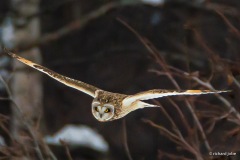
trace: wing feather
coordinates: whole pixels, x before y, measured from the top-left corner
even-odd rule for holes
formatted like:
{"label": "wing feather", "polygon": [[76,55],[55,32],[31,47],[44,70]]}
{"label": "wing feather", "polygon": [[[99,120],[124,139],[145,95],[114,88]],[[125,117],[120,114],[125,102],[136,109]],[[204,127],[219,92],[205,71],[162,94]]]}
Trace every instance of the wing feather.
{"label": "wing feather", "polygon": [[228,91],[220,91],[202,90],[184,90],[180,91],[174,90],[169,90],[153,89],[155,90],[143,91],[145,92],[140,92],[136,94],[128,96],[123,100],[123,105],[125,105],[127,106],[133,103],[134,101],[139,100],[145,100],[159,98],[167,96],[171,96],[186,95],[196,95],[209,94],[213,94],[225,92],[230,92]]}
{"label": "wing feather", "polygon": [[93,97],[95,97],[95,90],[101,90],[93,86],[83,82],[67,77],[59,74],[47,68],[35,63],[31,61],[21,57],[13,53],[8,53],[11,57],[15,58],[25,64],[41,72],[58,81],[72,88],[76,89],[85,93]]}

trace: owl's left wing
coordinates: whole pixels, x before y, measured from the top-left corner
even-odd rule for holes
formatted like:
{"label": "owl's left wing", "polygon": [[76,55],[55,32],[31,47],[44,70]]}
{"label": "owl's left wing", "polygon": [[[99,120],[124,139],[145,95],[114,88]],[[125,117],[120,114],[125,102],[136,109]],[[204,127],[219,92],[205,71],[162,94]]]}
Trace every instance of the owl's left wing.
{"label": "owl's left wing", "polygon": [[186,95],[196,95],[209,94],[213,94],[225,92],[230,92],[228,91],[220,91],[202,90],[184,90],[180,91],[172,90],[173,91],[169,90],[153,89],[155,90],[143,91],[145,92],[140,92],[136,94],[128,96],[123,100],[123,105],[125,105],[127,106],[138,100],[145,100],[159,98],[167,96],[171,96]]}
{"label": "owl's left wing", "polygon": [[95,94],[95,92],[98,90],[102,90],[96,87],[78,80],[73,79],[62,75],[55,72],[45,67],[35,63],[31,61],[17,55],[13,53],[8,53],[11,57],[15,58],[25,64],[41,72],[58,81],[72,88],[76,89],[85,93],[93,97],[97,96]]}

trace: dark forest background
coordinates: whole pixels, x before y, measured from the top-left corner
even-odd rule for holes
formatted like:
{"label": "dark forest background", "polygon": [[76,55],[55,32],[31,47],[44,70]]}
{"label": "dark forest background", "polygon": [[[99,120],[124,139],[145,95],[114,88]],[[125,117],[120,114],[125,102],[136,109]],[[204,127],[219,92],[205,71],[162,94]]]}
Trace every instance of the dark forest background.
{"label": "dark forest background", "polygon": [[[212,159],[229,159],[236,160],[240,158],[240,52],[240,22],[240,0],[225,0],[179,1],[171,0],[156,4],[144,3],[140,1],[120,1],[54,0],[0,0],[1,46],[16,53],[43,65],[59,73],[96,86],[107,91],[130,94],[149,89],[194,89],[231,90],[231,92],[218,95],[212,95],[164,98],[148,101],[161,107],[157,108],[147,108],[135,111],[123,118],[115,121],[100,123],[93,117],[90,109],[92,98],[85,94],[61,84],[50,78],[14,61],[1,50],[0,65],[1,84],[0,89],[0,134],[4,142],[0,147],[0,159],[31,159],[116,160],[131,159],[135,160],[176,159],[182,160],[193,159],[201,160]],[[60,146],[48,144],[43,138],[47,135],[52,135],[68,124],[89,126],[104,138],[109,147],[108,151],[104,152],[82,145],[72,147],[70,143],[62,141]],[[210,155],[218,152],[239,154],[234,156]]]}

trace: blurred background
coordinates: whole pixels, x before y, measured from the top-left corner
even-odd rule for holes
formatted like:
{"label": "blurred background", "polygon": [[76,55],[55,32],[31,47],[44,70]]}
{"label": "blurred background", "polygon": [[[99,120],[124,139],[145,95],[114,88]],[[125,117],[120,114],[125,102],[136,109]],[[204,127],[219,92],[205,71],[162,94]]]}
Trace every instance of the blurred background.
{"label": "blurred background", "polygon": [[[80,0],[0,0],[0,7],[0,123],[0,159],[26,159],[95,160],[136,160],[177,159],[182,160],[195,159],[199,160],[214,159],[239,159],[240,145],[240,52],[240,21],[239,17],[240,0],[121,0],[117,1],[103,0],[88,1]],[[91,104],[92,98],[83,93],[68,87],[10,58],[2,47],[66,76],[91,84],[108,91],[126,94],[131,94],[150,89],[190,89],[231,90],[232,92],[216,95],[211,95],[164,98],[147,102],[159,105],[160,107],[143,109],[133,112],[119,120],[103,123],[98,122],[91,114]]]}

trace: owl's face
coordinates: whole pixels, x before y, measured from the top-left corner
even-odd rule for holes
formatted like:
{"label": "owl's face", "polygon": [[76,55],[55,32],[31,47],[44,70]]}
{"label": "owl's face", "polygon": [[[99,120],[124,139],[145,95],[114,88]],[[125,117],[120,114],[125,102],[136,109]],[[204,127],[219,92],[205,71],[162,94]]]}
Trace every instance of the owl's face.
{"label": "owl's face", "polygon": [[113,118],[115,110],[114,111],[114,106],[111,104],[101,104],[101,103],[97,101],[93,101],[92,106],[92,113],[97,120],[103,122],[110,120],[112,118]]}

